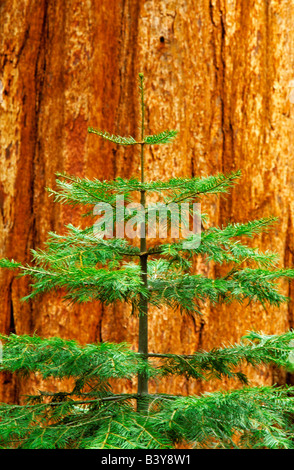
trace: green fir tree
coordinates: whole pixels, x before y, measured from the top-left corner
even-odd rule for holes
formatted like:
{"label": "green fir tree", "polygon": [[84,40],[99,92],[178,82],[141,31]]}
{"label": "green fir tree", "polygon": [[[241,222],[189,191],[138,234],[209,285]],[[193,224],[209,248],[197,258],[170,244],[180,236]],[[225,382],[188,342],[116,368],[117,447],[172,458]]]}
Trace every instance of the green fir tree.
{"label": "green fir tree", "polygon": [[[0,448],[26,448],[171,449],[184,443],[192,448],[293,448],[294,388],[273,386],[252,387],[241,367],[249,364],[255,367],[262,365],[282,367],[292,371],[294,331],[272,336],[250,331],[239,343],[210,351],[196,351],[193,355],[164,354],[148,351],[148,306],[173,308],[190,315],[200,315],[203,303],[209,301],[213,304],[236,302],[249,304],[255,302],[278,307],[289,299],[280,293],[276,282],[283,278],[290,280],[294,277],[294,269],[278,269],[278,256],[271,252],[261,252],[244,244],[242,240],[266,231],[275,221],[274,217],[242,223],[231,223],[224,227],[210,227],[206,217],[198,213],[202,228],[187,239],[179,237],[177,242],[164,243],[149,247],[147,237],[151,212],[146,197],[155,193],[165,205],[187,203],[192,217],[192,204],[200,202],[203,196],[224,194],[240,179],[240,172],[193,178],[173,178],[167,181],[144,181],[144,150],[147,145],[169,144],[178,134],[173,130],[146,137],[144,126],[144,75],[139,73],[141,120],[139,139],[118,136],[90,128],[89,132],[118,145],[139,146],[141,162],[141,175],[140,179],[106,181],[82,179],[64,174],[57,174],[57,190],[49,190],[57,202],[88,207],[109,207],[98,227],[92,223],[85,230],[68,224],[66,235],[50,233],[44,250],[33,250],[33,263],[28,265],[5,259],[0,260],[0,267],[18,270],[20,275],[29,275],[33,280],[32,289],[26,299],[54,290],[63,289],[71,302],[87,302],[98,300],[107,305],[125,301],[132,306],[132,314],[139,316],[139,350],[135,353],[128,344],[114,344],[106,342],[81,346],[76,341],[27,335],[1,335],[3,354],[0,370],[25,375],[34,373],[45,379],[54,378],[72,378],[75,386],[67,392],[52,393],[44,391],[28,397],[24,405],[0,404]],[[192,396],[153,394],[148,391],[149,378],[160,379],[167,376],[184,376],[190,380],[205,380],[235,378],[239,385],[236,389]],[[192,272],[194,256],[228,267],[225,275],[214,280]],[[107,237],[104,232],[122,224],[131,224],[138,229],[140,246],[117,233]],[[114,393],[110,384],[115,380],[137,378],[139,387],[133,394]],[[124,197],[124,203],[137,202],[139,193],[141,209],[133,212],[117,205],[117,200]],[[168,231],[172,225],[172,216],[168,211],[164,229]],[[160,222],[157,211],[152,221]]]}

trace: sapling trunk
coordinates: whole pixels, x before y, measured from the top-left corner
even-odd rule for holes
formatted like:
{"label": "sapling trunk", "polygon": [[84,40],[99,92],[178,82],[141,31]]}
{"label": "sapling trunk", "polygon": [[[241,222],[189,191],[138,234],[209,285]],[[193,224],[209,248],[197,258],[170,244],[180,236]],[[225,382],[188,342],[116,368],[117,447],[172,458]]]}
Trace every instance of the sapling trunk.
{"label": "sapling trunk", "polygon": [[[148,300],[141,293],[140,297],[139,316],[139,353],[143,355],[147,360],[148,354]],[[144,216],[144,222],[141,223],[140,244],[140,258],[141,278],[147,290],[147,261],[148,257],[147,253],[146,232],[146,222]],[[139,73],[141,100],[141,115],[142,119],[141,126],[141,183],[144,183],[144,106],[144,75]],[[148,395],[148,377],[144,374],[138,374],[138,395]],[[137,410],[139,411],[144,410],[148,406],[145,400],[143,402],[139,397],[137,404]],[[145,212],[146,202],[146,192],[142,188],[140,202]]]}

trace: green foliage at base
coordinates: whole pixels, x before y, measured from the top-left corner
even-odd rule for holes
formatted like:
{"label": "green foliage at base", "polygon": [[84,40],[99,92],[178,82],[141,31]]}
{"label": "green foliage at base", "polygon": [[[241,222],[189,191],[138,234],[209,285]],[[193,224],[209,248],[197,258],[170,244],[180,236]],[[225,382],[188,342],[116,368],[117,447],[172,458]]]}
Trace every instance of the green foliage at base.
{"label": "green foliage at base", "polygon": [[289,449],[294,448],[293,433],[294,387],[285,388],[259,387],[227,392],[207,393],[198,397],[189,397],[150,396],[148,400],[149,408],[148,413],[137,413],[132,404],[132,397],[121,397],[109,396],[103,399],[93,400],[88,404],[66,400],[52,401],[47,404],[36,404],[24,407],[18,406],[0,405],[0,431],[1,435],[0,444],[2,448],[44,449],[73,448],[100,449],[170,449],[180,443],[188,444],[193,448],[254,448]]}
{"label": "green foliage at base", "polygon": [[[274,365],[291,369],[292,363],[294,332],[270,336],[250,332],[239,344],[210,351],[200,351],[188,356],[171,354],[163,355],[151,354],[146,362],[139,353],[132,351],[127,344],[98,343],[81,346],[77,342],[55,338],[46,339],[35,336],[2,335],[3,355],[0,371],[16,373],[22,376],[34,373],[45,379],[53,378],[73,378],[73,388],[68,392],[53,393],[44,391],[28,396],[25,405],[0,404],[0,448],[54,449],[58,448],[133,449],[166,449],[182,443],[194,448],[293,448],[294,387],[246,387],[227,392],[206,393],[202,395],[184,397],[179,395],[157,394],[140,397],[136,394],[113,394],[110,379],[122,379],[135,380],[137,374],[142,373],[157,381],[167,375],[183,375],[190,379],[204,380],[234,378],[242,384],[249,382],[242,370],[243,365]],[[136,406],[138,400],[146,402],[147,410],[139,413]]]}

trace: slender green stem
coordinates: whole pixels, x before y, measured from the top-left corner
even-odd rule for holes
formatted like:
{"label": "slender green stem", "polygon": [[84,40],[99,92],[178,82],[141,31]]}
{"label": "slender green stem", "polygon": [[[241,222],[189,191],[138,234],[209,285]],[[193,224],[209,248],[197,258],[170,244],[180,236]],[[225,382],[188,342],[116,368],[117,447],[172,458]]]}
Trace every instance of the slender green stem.
{"label": "slender green stem", "polygon": [[140,84],[139,89],[140,87],[141,103],[141,143],[140,141],[141,149],[141,183],[144,183],[144,142],[145,118],[145,114],[144,93],[144,76],[141,72],[139,75]]}
{"label": "slender green stem", "polygon": [[[146,298],[142,294],[140,298],[139,319],[139,351],[147,360],[148,354],[148,303]],[[147,252],[146,233],[146,223],[141,224],[140,249],[140,256],[141,278],[146,289],[148,288],[147,277],[147,260],[148,256]],[[144,183],[144,107],[145,109],[144,100],[144,75],[139,73],[141,102],[141,114],[142,118],[141,129],[141,183]],[[138,395],[148,395],[148,378],[143,374],[138,374]],[[141,195],[141,204],[145,211],[146,203],[146,193],[143,189],[140,191]],[[137,406],[138,411],[144,411],[148,405],[144,402],[139,400]]]}

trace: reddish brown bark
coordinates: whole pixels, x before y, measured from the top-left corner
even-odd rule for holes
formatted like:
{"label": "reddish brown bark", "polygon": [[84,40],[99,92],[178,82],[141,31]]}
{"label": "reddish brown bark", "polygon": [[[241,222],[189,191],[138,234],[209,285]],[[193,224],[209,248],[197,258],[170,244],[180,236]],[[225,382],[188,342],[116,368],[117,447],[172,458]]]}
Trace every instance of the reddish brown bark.
{"label": "reddish brown bark", "polygon": [[[263,249],[275,249],[287,267],[293,264],[293,212],[294,58],[294,0],[199,0],[164,1],[160,0],[105,0],[82,2],[71,0],[64,7],[64,1],[2,1],[0,8],[1,73],[0,96],[1,120],[0,234],[0,255],[24,262],[30,261],[30,248],[43,246],[48,230],[62,231],[65,223],[79,223],[79,211],[54,204],[43,188],[54,187],[54,172],[62,171],[91,178],[131,177],[138,174],[139,155],[132,149],[115,147],[87,133],[88,125],[123,135],[136,135],[138,111],[137,74],[142,70],[146,76],[147,134],[174,127],[180,131],[175,144],[147,151],[146,178],[163,179],[173,176],[205,175],[241,168],[244,178],[227,199],[208,199],[203,201],[202,211],[207,211],[213,224],[223,224],[228,220],[243,221],[271,214],[279,217],[279,223],[271,235],[265,235],[256,243]],[[99,303],[70,307],[53,293],[28,304],[21,303],[19,299],[28,292],[28,279],[17,279],[10,273],[1,271],[0,328],[2,332],[30,333],[79,339],[82,343],[102,340],[127,341],[137,347],[137,321],[123,305],[103,309]],[[200,347],[207,349],[229,341],[236,341],[251,328],[278,334],[293,326],[293,303],[278,309],[264,310],[258,306],[205,307],[203,319],[195,321],[164,309],[150,311],[150,351],[189,353]],[[20,382],[6,375],[2,381],[1,400],[14,401],[34,387],[34,381]],[[155,390],[196,392],[204,387],[181,379],[152,385]],[[263,370],[252,374],[253,383],[265,384],[276,380],[273,371]],[[211,276],[221,272],[219,268],[207,266],[197,259],[195,269]],[[285,284],[281,287],[286,294],[293,294],[293,288]]]}

